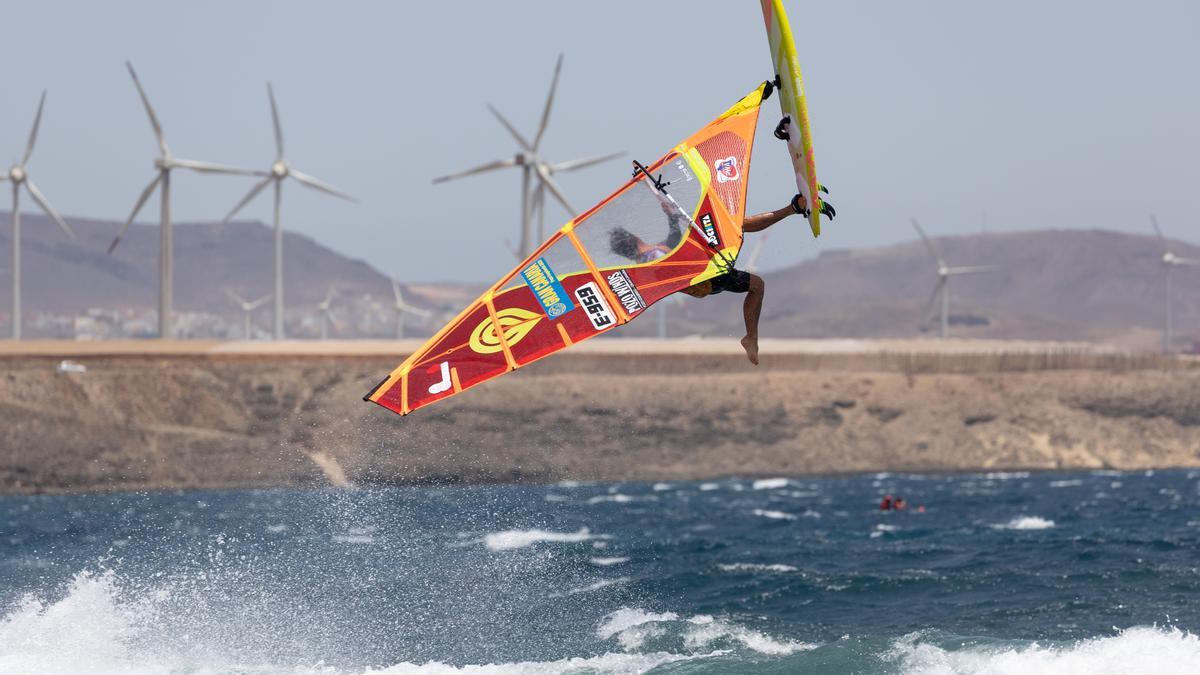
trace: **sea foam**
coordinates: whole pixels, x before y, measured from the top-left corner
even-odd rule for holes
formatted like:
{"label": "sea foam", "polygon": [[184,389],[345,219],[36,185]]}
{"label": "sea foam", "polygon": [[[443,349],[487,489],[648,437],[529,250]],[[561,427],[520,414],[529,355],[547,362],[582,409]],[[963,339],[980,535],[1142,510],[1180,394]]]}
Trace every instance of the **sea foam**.
{"label": "sea foam", "polygon": [[1035,516],[1021,516],[1014,518],[1006,523],[1002,524],[993,525],[993,529],[1018,530],[1037,530],[1050,529],[1055,527],[1055,521]]}
{"label": "sea foam", "polygon": [[1037,643],[1014,645],[977,645],[951,650],[921,642],[921,634],[911,634],[896,641],[892,650],[883,658],[898,664],[905,675],[940,675],[949,673],[967,675],[1084,675],[1125,675],[1129,673],[1152,673],[1166,675],[1198,672],[1196,664],[1200,664],[1200,637],[1174,628],[1133,627],[1114,636],[1093,638],[1065,645],[1044,645]]}
{"label": "sea foam", "polygon": [[636,608],[621,608],[607,616],[597,629],[596,634],[602,641],[615,637],[626,651],[641,648],[648,640],[663,641],[680,641],[685,650],[707,649],[722,652],[738,647],[763,655],[780,656],[815,648],[815,645],[778,639],[757,631],[707,615],[697,615],[684,619],[674,612],[654,613]]}
{"label": "sea foam", "polygon": [[523,548],[542,542],[561,543],[571,543],[592,540],[600,536],[591,534],[588,528],[582,528],[575,532],[556,532],[537,529],[525,530],[510,530],[487,534],[484,539],[485,546],[492,551],[502,551]]}

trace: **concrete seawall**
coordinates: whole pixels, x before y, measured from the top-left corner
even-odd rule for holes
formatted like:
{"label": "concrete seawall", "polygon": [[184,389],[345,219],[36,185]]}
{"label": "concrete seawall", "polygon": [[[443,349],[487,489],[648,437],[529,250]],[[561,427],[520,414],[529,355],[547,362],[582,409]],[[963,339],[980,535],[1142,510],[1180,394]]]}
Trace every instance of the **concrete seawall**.
{"label": "concrete seawall", "polygon": [[[123,345],[47,343],[0,350],[0,490],[5,493],[343,484],[579,480],[665,480],[732,475],[787,475],[871,471],[949,471],[1095,468],[1128,469],[1200,466],[1200,370],[1193,361],[1060,345],[765,342],[763,366],[750,367],[733,342],[688,340],[664,343],[612,340],[589,343],[404,418],[362,401],[360,397],[397,364],[410,343],[285,344],[127,343]],[[86,373],[58,372],[64,358],[87,367]]]}

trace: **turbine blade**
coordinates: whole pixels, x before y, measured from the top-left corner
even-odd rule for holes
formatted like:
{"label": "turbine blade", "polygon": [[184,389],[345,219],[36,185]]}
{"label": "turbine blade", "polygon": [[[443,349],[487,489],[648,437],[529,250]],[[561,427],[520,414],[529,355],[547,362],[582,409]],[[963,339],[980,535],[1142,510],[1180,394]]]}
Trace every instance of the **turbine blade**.
{"label": "turbine blade", "polygon": [[548,125],[551,110],[554,99],[563,61],[563,54],[560,53],[557,60],[552,82],[538,129],[533,142],[533,150],[536,151],[539,146]]}
{"label": "turbine blade", "polygon": [[442,176],[433,179],[434,184],[440,183],[479,173],[485,172],[501,168],[511,167],[517,165],[516,158],[508,158],[510,159],[498,160],[456,173]]}
{"label": "turbine blade", "polygon": [[252,311],[263,305],[266,302],[270,300],[273,296],[273,294],[267,294],[251,302],[250,301],[247,311]]}
{"label": "turbine blade", "polygon": [[20,166],[24,167],[29,160],[33,151],[40,125],[46,94],[45,89],[41,96],[35,119]]}
{"label": "turbine blade", "polygon": [[168,156],[169,152],[160,123],[152,107],[136,73],[130,61],[126,61],[127,68],[134,82],[147,113],[154,131],[157,140],[160,146],[160,150],[163,156]]}
{"label": "turbine blade", "polygon": [[289,175],[301,183],[316,190],[322,191],[346,200],[357,203],[357,199],[345,193],[322,181],[294,169],[289,169]]}
{"label": "turbine blade", "polygon": [[757,261],[763,249],[768,236],[768,234],[762,234],[758,239],[756,245],[747,262],[746,270],[749,272],[757,272]]}
{"label": "turbine blade", "polygon": [[946,275],[960,275],[996,271],[1002,269],[1002,266],[992,265],[986,265],[982,266],[969,266],[946,268]]}
{"label": "turbine blade", "polygon": [[1195,259],[1175,257],[1176,264],[1188,266],[1200,266],[1200,259]]}
{"label": "turbine blade", "polygon": [[498,110],[490,104],[486,105],[493,114],[526,151],[534,151],[530,144]]}
{"label": "turbine blade", "polygon": [[399,283],[395,278],[391,279],[392,288],[396,305],[403,305],[403,299]]}
{"label": "turbine blade", "polygon": [[326,295],[325,300],[321,303],[327,311],[336,292],[336,289],[330,288]]}
{"label": "turbine blade", "polygon": [[172,158],[171,164],[178,167],[190,169],[198,172],[207,173],[254,176],[267,176],[268,172],[257,170],[250,170],[214,163],[191,160]]}
{"label": "turbine blade", "polygon": [[75,234],[67,224],[49,204],[45,197],[33,182],[33,181],[27,178],[24,184],[34,200],[47,215],[58,224],[61,229],[74,241],[78,240]]}
{"label": "turbine blade", "polygon": [[921,316],[923,322],[927,320],[940,293],[943,289],[946,282],[946,277],[939,277],[939,281],[935,286],[931,294],[927,303],[922,311]]}
{"label": "turbine blade", "polygon": [[223,292],[232,300],[237,304],[239,304],[244,310],[246,309],[247,301],[237,294],[231,290],[227,288],[222,288]]}
{"label": "turbine blade", "polygon": [[1150,216],[1150,221],[1158,239],[1164,248],[1164,252],[1166,252],[1166,242],[1159,225],[1156,215],[1152,213]]}
{"label": "turbine blade", "polygon": [[414,314],[425,318],[431,317],[432,312],[428,310],[410,305],[402,303],[397,305],[397,309],[401,310],[404,313]]}
{"label": "turbine blade", "polygon": [[538,163],[535,167],[538,178],[541,180],[542,184],[546,186],[563,207],[573,216],[579,213],[569,202],[556,183],[550,176],[544,164]]}
{"label": "turbine blade", "polygon": [[282,160],[284,155],[284,147],[283,136],[275,98],[273,92],[273,87],[269,81],[267,85],[271,108],[274,132],[277,149],[276,161]]}
{"label": "turbine blade", "polygon": [[120,229],[113,241],[108,248],[108,254],[111,254],[116,247],[136,216],[163,178],[164,173],[160,171],[153,181],[144,189],[134,207],[129,217]]}
{"label": "turbine blade", "polygon": [[919,223],[915,218],[911,218],[911,223],[914,227],[930,252],[941,268],[946,266],[939,251],[933,241],[928,237]]}
{"label": "turbine blade", "polygon": [[247,204],[269,184],[273,180],[273,176],[267,176],[253,186],[250,190],[224,218],[222,223],[228,223],[236,213],[242,209]]}
{"label": "turbine blade", "polygon": [[551,165],[551,173],[570,171],[580,169],[624,156],[626,152],[622,151],[620,152],[588,158],[569,161]]}

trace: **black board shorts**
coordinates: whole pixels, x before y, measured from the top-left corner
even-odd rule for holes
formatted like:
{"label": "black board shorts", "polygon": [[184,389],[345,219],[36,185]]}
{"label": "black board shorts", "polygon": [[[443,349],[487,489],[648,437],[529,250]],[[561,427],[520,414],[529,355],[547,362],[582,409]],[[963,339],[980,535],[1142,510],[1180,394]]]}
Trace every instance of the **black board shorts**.
{"label": "black board shorts", "polygon": [[720,276],[711,279],[712,289],[710,294],[715,294],[723,292],[740,293],[747,293],[749,289],[751,276],[748,272],[736,269],[731,269],[730,271]]}

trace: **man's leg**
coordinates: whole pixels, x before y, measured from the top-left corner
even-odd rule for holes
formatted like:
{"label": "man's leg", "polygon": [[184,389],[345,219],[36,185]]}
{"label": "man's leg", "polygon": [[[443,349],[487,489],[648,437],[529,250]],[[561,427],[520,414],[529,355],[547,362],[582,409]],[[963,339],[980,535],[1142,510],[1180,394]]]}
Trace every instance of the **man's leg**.
{"label": "man's leg", "polygon": [[746,330],[746,334],[740,341],[749,359],[754,365],[758,365],[758,326],[765,289],[765,284],[762,278],[755,274],[750,274],[749,286],[743,307],[743,313]]}

